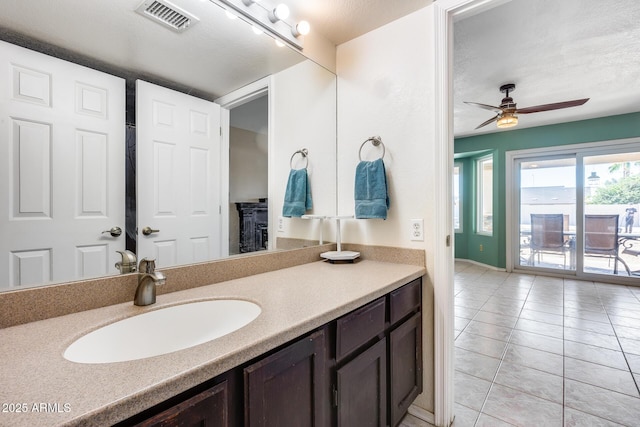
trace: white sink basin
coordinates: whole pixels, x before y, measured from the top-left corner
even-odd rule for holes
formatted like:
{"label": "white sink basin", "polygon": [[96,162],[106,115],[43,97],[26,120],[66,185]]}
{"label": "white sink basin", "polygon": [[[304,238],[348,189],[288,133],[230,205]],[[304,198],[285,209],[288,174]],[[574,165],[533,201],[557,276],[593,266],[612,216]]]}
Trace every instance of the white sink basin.
{"label": "white sink basin", "polygon": [[125,319],[105,326],[79,338],[66,349],[64,357],[72,362],[94,364],[135,360],[164,354],[192,347],[218,338],[237,330],[253,321],[261,312],[261,308],[252,302],[240,300],[208,300],[163,308]]}

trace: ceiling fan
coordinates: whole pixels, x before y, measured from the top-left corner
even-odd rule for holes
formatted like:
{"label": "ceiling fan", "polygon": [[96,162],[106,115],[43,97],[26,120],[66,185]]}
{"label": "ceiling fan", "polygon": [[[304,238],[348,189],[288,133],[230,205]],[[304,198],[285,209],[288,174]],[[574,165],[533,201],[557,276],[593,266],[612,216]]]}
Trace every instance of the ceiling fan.
{"label": "ceiling fan", "polygon": [[500,92],[507,94],[502,100],[499,107],[473,102],[464,101],[465,103],[471,105],[496,112],[496,116],[478,125],[475,129],[483,127],[497,120],[497,127],[502,128],[506,128],[514,126],[518,124],[518,119],[517,114],[526,114],[554,110],[578,106],[582,105],[587,102],[589,98],[575,100],[535,106],[524,108],[517,108],[515,103],[508,93],[515,91],[515,84],[511,83],[500,86]]}

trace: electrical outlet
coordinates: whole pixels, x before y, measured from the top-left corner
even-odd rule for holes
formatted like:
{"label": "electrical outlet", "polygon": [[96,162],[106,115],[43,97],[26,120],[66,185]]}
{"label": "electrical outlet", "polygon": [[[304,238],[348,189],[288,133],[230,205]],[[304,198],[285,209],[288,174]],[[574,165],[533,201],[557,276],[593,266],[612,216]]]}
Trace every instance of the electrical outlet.
{"label": "electrical outlet", "polygon": [[278,217],[277,226],[277,231],[280,232],[284,232],[285,230],[285,221],[284,217],[280,216]]}
{"label": "electrical outlet", "polygon": [[423,219],[410,219],[410,241],[424,241],[424,228]]}
{"label": "electrical outlet", "polygon": [[482,252],[483,252],[484,249],[482,244],[480,244],[479,247],[479,251]]}

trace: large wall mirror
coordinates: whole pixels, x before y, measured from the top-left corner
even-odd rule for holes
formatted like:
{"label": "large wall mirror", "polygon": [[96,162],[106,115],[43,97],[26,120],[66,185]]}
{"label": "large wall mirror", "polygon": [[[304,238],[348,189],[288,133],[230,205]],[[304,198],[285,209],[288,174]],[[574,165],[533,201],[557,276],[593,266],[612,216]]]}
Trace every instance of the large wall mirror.
{"label": "large wall mirror", "polygon": [[[220,258],[260,250],[274,250],[314,244],[320,233],[317,221],[280,217],[290,168],[307,167],[313,202],[309,215],[336,215],[336,75],[295,50],[277,46],[272,37],[255,33],[247,22],[230,18],[217,4],[202,0],[171,0],[194,18],[187,31],[177,32],[135,12],[143,0],[116,0],[78,4],[75,0],[22,0],[4,8],[0,18],[0,80],[1,197],[3,210],[0,216],[1,291],[116,274],[115,262],[122,260],[117,250],[134,250],[139,257],[160,258],[159,266],[171,266]],[[216,145],[189,146],[183,165],[172,161],[181,156],[167,133],[159,134],[151,128],[183,121],[173,109],[185,100],[186,122],[194,134],[215,135]],[[199,221],[208,230],[206,235],[199,231],[185,237],[186,244],[167,231],[173,228],[180,234]],[[176,226],[163,222],[187,206],[191,217]],[[249,216],[253,222],[250,242],[242,241]],[[141,218],[141,211],[149,206],[152,216]],[[306,148],[306,158],[293,154]],[[70,114],[57,112],[68,104]],[[190,141],[197,138],[186,135],[177,139]],[[213,156],[202,155],[208,149]]]}

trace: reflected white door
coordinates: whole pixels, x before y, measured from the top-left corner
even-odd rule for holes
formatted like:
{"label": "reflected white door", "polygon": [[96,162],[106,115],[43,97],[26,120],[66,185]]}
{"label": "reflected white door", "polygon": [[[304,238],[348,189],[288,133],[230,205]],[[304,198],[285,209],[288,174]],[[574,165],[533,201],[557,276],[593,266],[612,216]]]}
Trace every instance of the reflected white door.
{"label": "reflected white door", "polygon": [[[0,198],[2,205],[0,216],[0,287],[21,287],[100,276],[118,273],[114,265],[121,257],[115,252],[125,248],[124,171],[125,133],[125,81],[119,78],[0,41],[0,160],[2,164],[0,180]],[[123,233],[116,237],[101,232],[119,226]]]}
{"label": "reflected white door", "polygon": [[158,268],[219,258],[221,244],[220,205],[220,110],[217,104],[138,80],[136,88],[137,172],[137,221],[138,227],[137,244],[138,260],[144,257],[155,259]]}

